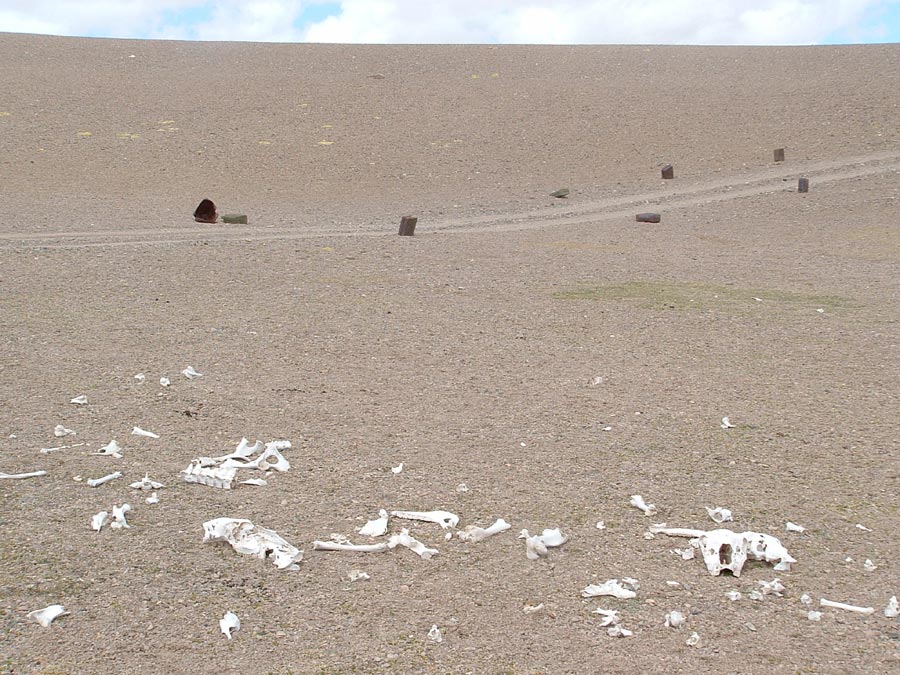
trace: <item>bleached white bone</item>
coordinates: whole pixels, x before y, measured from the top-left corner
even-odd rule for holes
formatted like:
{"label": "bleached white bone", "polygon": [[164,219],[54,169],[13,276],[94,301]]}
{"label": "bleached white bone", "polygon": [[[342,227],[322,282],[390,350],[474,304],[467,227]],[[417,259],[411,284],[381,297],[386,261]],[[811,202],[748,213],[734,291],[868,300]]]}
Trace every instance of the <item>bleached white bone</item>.
{"label": "bleached white bone", "polygon": [[607,634],[611,637],[629,637],[633,636],[633,631],[624,628],[621,624],[617,624],[607,629]]}
{"label": "bleached white bone", "polygon": [[27,618],[38,623],[45,628],[49,626],[58,617],[70,614],[69,612],[66,612],[63,605],[54,604],[39,610],[32,611],[27,614]]}
{"label": "bleached white bone", "polygon": [[688,639],[686,640],[685,644],[692,647],[697,645],[700,641],[700,635],[696,632],[692,632]]}
{"label": "bleached white bone", "polygon": [[196,371],[193,367],[189,365],[185,369],[181,371],[181,374],[185,376],[187,379],[192,380],[197,378],[202,377],[202,374]]}
{"label": "bleached white bone", "polygon": [[734,428],[735,426],[730,421],[729,417],[727,416],[726,416],[722,418],[721,424],[721,428],[724,429]]}
{"label": "bleached white bone", "polygon": [[39,451],[43,454],[50,454],[57,451],[67,449],[84,446],[88,443],[78,443],[76,444],[65,445],[48,448],[43,448]]}
{"label": "bleached white bone", "polygon": [[392,549],[399,545],[409,549],[424,559],[429,559],[438,553],[438,550],[429,548],[421,542],[410,536],[408,530],[403,529],[400,534],[394,535],[388,540],[388,547]]}
{"label": "bleached white bone", "polygon": [[729,521],[733,521],[733,516],[731,510],[719,507],[713,508],[705,507],[708,514],[713,521],[719,524]]}
{"label": "bleached white bone", "polygon": [[605,530],[606,528],[605,522],[602,519],[595,524],[596,529],[601,530]]}
{"label": "bleached white bone", "polygon": [[866,532],[872,532],[873,530],[861,524],[856,524],[855,526],[856,528]]}
{"label": "bleached white bone", "polygon": [[170,379],[164,376],[160,378],[159,382],[161,386],[165,387],[169,387],[171,383]]}
{"label": "bleached white bone", "polygon": [[156,504],[159,502],[158,494],[154,491],[151,496],[147,497],[145,500],[146,503],[151,505]]}
{"label": "bleached white bone", "polygon": [[111,456],[115,458],[123,458],[119,445],[114,438],[107,445],[100,447],[95,454],[105,456]]}
{"label": "bleached white bone", "polygon": [[553,529],[546,529],[539,535],[530,535],[527,529],[523,529],[517,537],[525,540],[526,548],[526,557],[530,560],[536,560],[541,557],[548,555],[548,548],[561,546],[568,540],[558,527]]}
{"label": "bleached white bone", "polygon": [[145,381],[146,377],[143,373],[138,373],[133,376],[133,379],[137,380],[137,381],[142,383]]}
{"label": "bleached white bone", "polygon": [[156,481],[149,479],[149,474],[145,474],[145,476],[142,480],[131,483],[129,487],[145,491],[149,491],[159,489],[165,487],[165,485]]}
{"label": "bleached white bone", "polygon": [[384,509],[379,509],[379,518],[368,521],[363,527],[358,530],[359,533],[364,536],[375,537],[383,536],[387,532],[389,519],[387,511]]}
{"label": "bleached white bone", "polygon": [[57,424],[54,430],[54,436],[59,437],[63,437],[69,435],[76,435],[75,431],[67,428],[61,424]]}
{"label": "bleached white bone", "polygon": [[71,399],[70,403],[78,405],[84,405],[88,403],[88,398],[84,395],[79,395],[72,399]]}
{"label": "bleached white bone", "polygon": [[112,512],[113,522],[109,523],[112,529],[128,529],[131,527],[126,520],[126,514],[132,511],[132,507],[125,502],[121,507],[113,505]]}
{"label": "bleached white bone", "polygon": [[507,530],[511,528],[511,525],[503,519],[499,517],[492,525],[487,528],[483,528],[475,526],[468,526],[462,531],[458,533],[459,538],[466,542],[475,543],[482,541],[494,535]]}
{"label": "bleached white bone", "polygon": [[807,616],[809,621],[817,622],[821,620],[823,613],[818,611],[813,610],[809,610]]}
{"label": "bleached white bone", "polygon": [[689,547],[685,549],[679,549],[677,548],[673,549],[673,553],[677,554],[684,560],[690,560],[694,559],[697,551],[693,547]]}
{"label": "bleached white bone", "polygon": [[805,593],[800,596],[799,600],[802,604],[807,606],[812,604],[812,598],[806,593]]}
{"label": "bleached white bone", "polygon": [[392,473],[396,475],[396,474],[400,474],[403,471],[404,465],[402,462],[399,465],[391,468]]}
{"label": "bleached white bone", "polygon": [[735,590],[731,590],[726,593],[726,597],[733,602],[739,601],[742,597],[741,593]]}
{"label": "bleached white bone", "polygon": [[621,583],[618,579],[611,579],[601,584],[591,584],[585,587],[582,592],[582,597],[586,598],[602,596],[610,596],[622,599],[628,599],[636,597],[636,589],[634,585],[624,578]]}
{"label": "bleached white bone", "polygon": [[790,532],[801,533],[805,532],[805,527],[801,525],[796,524],[792,522],[788,521],[785,525],[785,529]]}
{"label": "bleached white bone", "polygon": [[470,489],[466,483],[459,483],[456,487],[456,492],[459,493],[465,493],[469,492]]}
{"label": "bleached white bone", "polygon": [[633,506],[643,511],[645,515],[650,516],[655,515],[657,509],[655,505],[646,503],[641,495],[637,494],[638,495],[632,495],[629,503]]}
{"label": "bleached white bone", "polygon": [[900,605],[896,596],[892,596],[889,600],[887,605],[884,611],[884,616],[888,618],[895,618],[900,616]]}
{"label": "bleached white bone", "polygon": [[254,454],[261,451],[264,447],[261,441],[257,441],[251,446],[247,438],[243,437],[237,446],[235,452],[231,455],[225,457],[224,459],[235,457],[249,457]]}
{"label": "bleached white bone", "polygon": [[743,532],[749,543],[748,552],[756,560],[774,564],[775,571],[790,571],[793,563],[797,562],[777,538],[769,535],[751,531]]}
{"label": "bleached white bone", "polygon": [[537,605],[533,605],[527,604],[522,607],[522,612],[527,615],[531,615],[539,612],[544,609],[544,603],[540,603]]}
{"label": "bleached white bone", "polygon": [[101,531],[102,527],[108,522],[109,518],[109,513],[106,511],[102,511],[92,516],[91,521],[91,529],[98,532]]}
{"label": "bleached white bone", "polygon": [[290,544],[274,531],[269,529],[255,526],[252,522],[246,519],[234,519],[225,517],[204,522],[204,542],[223,540],[228,542],[236,552],[264,559],[271,554],[275,566],[280,569],[298,570],[304,552]]}
{"label": "bleached white bone", "polygon": [[388,542],[381,542],[373,544],[353,544],[348,542],[326,541],[317,540],[313,542],[313,550],[332,551],[360,552],[364,553],[381,552],[389,550]]}
{"label": "bleached white bone", "polygon": [[362,570],[354,569],[348,572],[348,578],[351,583],[354,583],[360,581],[366,581],[371,579],[370,575]]}
{"label": "bleached white bone", "polygon": [[877,565],[870,559],[866,559],[864,563],[864,569],[867,571],[873,571],[877,569]]}
{"label": "bleached white bone", "polygon": [[777,578],[771,581],[766,581],[762,580],[758,581],[762,595],[774,595],[778,597],[783,597],[783,592],[785,589],[784,585]]}
{"label": "bleached white bone", "polygon": [[38,471],[23,473],[12,474],[0,472],[0,479],[24,479],[43,476],[47,474],[47,471],[43,470]]}
{"label": "bleached white bone", "polygon": [[664,626],[672,628],[678,628],[685,623],[686,619],[685,615],[679,611],[675,610],[672,610],[665,615]]}
{"label": "bleached white bone", "polygon": [[867,615],[874,614],[874,607],[865,607],[852,605],[839,602],[836,602],[821,598],[819,602],[821,607],[826,607],[840,609],[856,613]]}
{"label": "bleached white bone", "polygon": [[699,537],[699,546],[709,573],[715,577],[725,570],[731,571],[734,576],[739,577],[747,559],[749,542],[745,536],[726,529],[708,531]]}
{"label": "bleached white bone", "polygon": [[442,633],[436,624],[433,624],[427,635],[428,639],[436,643],[442,643],[443,639]]}
{"label": "bleached white bone", "polygon": [[705,530],[682,528],[668,528],[665,523],[651,525],[648,530],[656,534],[664,534],[673,537],[698,538],[705,534]]}
{"label": "bleached white bone", "polygon": [[604,627],[621,623],[618,614],[618,610],[610,610],[601,608],[597,608],[591,612],[603,616],[600,626]]}
{"label": "bleached white bone", "polygon": [[266,480],[261,478],[255,478],[253,479],[247,479],[239,482],[242,484],[264,487],[268,484]]}
{"label": "bleached white bone", "polygon": [[236,614],[230,611],[227,611],[219,622],[221,632],[230,640],[232,639],[232,633],[240,630],[240,621]]}
{"label": "bleached white bone", "polygon": [[159,435],[153,432],[145,430],[139,427],[135,426],[132,430],[131,434],[155,439],[159,439],[160,437]]}
{"label": "bleached white bone", "polygon": [[455,528],[459,521],[459,517],[451,512],[439,510],[426,512],[414,511],[399,511],[395,510],[390,512],[392,516],[403,519],[416,520],[430,522],[440,525],[442,529]]}
{"label": "bleached white bone", "polygon": [[97,487],[123,476],[121,472],[117,471],[97,479],[88,479],[86,482],[88,486],[93,487]]}
{"label": "bleached white bone", "polygon": [[184,470],[181,473],[185,482],[206,485],[212,487],[224,489],[231,489],[237,469],[211,468],[203,467],[198,464],[191,464]]}

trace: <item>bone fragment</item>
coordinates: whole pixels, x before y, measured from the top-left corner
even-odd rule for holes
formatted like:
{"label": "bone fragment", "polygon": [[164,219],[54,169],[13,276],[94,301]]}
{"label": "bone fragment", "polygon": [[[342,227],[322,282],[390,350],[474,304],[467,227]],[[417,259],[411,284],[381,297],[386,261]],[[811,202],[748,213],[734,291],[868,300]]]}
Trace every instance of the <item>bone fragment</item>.
{"label": "bone fragment", "polygon": [[558,527],[553,529],[546,529],[539,535],[530,535],[527,529],[523,529],[520,533],[518,538],[525,540],[526,548],[526,557],[530,560],[536,560],[541,557],[548,555],[548,549],[554,547],[558,547],[562,545],[568,540]]}
{"label": "bone fragment", "polygon": [[145,474],[145,476],[142,480],[131,483],[129,487],[146,491],[156,490],[165,487],[165,485],[156,481],[149,479],[149,474]]}
{"label": "bone fragment", "polygon": [[133,379],[137,380],[137,381],[142,383],[145,381],[146,377],[143,373],[138,373],[133,376]]}
{"label": "bone fragment", "polygon": [[57,451],[67,449],[84,446],[88,443],[78,443],[76,444],[66,445],[53,447],[49,448],[43,448],[39,451],[43,454],[50,454]]}
{"label": "bone fragment", "polygon": [[360,534],[364,536],[375,537],[383,536],[388,531],[388,514],[386,510],[382,509],[379,512],[379,518],[368,521],[363,527],[358,530]]}
{"label": "bone fragment", "polygon": [[817,611],[813,610],[809,610],[807,615],[808,621],[819,622],[823,614],[824,613]]}
{"label": "bone fragment", "polygon": [[122,458],[122,454],[119,446],[115,439],[113,439],[106,445],[99,448],[95,455],[111,456],[115,458]]}
{"label": "bone fragment", "polygon": [[606,528],[605,522],[602,519],[595,524],[596,529],[601,530],[605,530]]}
{"label": "bone fragment", "polygon": [[582,597],[586,598],[602,596],[611,596],[622,599],[628,599],[636,597],[636,586],[631,579],[623,579],[621,583],[618,579],[611,579],[601,584],[591,584],[585,587],[581,593]]}
{"label": "bone fragment", "polygon": [[601,608],[597,608],[591,613],[600,614],[603,618],[599,625],[602,627],[620,624],[620,619],[618,615],[618,610],[610,610]]}
{"label": "bone fragment", "polygon": [[541,603],[537,605],[531,605],[527,604],[523,606],[522,611],[524,614],[529,615],[537,613],[544,609],[544,603]]}
{"label": "bone fragment", "polygon": [[801,533],[805,532],[805,527],[801,525],[796,524],[792,522],[788,521],[785,525],[785,529],[790,532]]}
{"label": "bone fragment", "polygon": [[641,495],[632,495],[630,499],[630,504],[644,512],[645,515],[650,516],[655,515],[657,511],[655,504],[647,504]]}
{"label": "bone fragment", "polygon": [[839,602],[836,602],[821,598],[819,602],[820,606],[839,609],[861,614],[868,615],[874,614],[874,608],[870,607],[865,607],[852,605]]}
{"label": "bone fragment", "polygon": [[391,515],[398,518],[424,521],[434,523],[440,525],[442,529],[455,528],[459,521],[459,517],[453,513],[439,510],[426,512],[410,511],[395,511],[390,512]]}
{"label": "bone fragment", "polygon": [[501,518],[495,521],[492,525],[487,528],[483,528],[475,526],[468,526],[462,531],[458,533],[459,538],[466,542],[475,543],[479,542],[501,532],[510,529],[511,525]]}
{"label": "bone fragment", "polygon": [[72,399],[71,399],[70,403],[78,405],[84,405],[88,403],[88,398],[84,395],[79,395]]}
{"label": "bone fragment", "polygon": [[469,492],[470,488],[468,487],[466,483],[459,483],[456,487],[456,492],[459,493],[465,493]]}
{"label": "bone fragment", "polygon": [[202,467],[198,464],[191,464],[184,470],[181,473],[185,482],[202,484],[212,487],[224,489],[231,489],[237,469],[211,468]]}
{"label": "bone fragment", "polygon": [[785,589],[784,585],[777,578],[771,581],[766,581],[762,580],[758,581],[762,595],[774,595],[778,597],[783,597],[783,592]]}
{"label": "bone fragment", "polygon": [[149,431],[140,428],[135,426],[132,430],[131,434],[155,439],[159,439],[160,437],[159,435]]}
{"label": "bone fragment", "polygon": [[684,560],[689,560],[694,559],[696,554],[696,550],[692,547],[687,547],[689,548],[681,549],[677,548],[673,549],[673,553],[677,554]]}
{"label": "bone fragment", "polygon": [[123,476],[121,472],[117,471],[97,479],[88,479],[86,482],[88,486],[93,487],[97,487]]}
{"label": "bone fragment", "polygon": [[870,559],[866,559],[864,563],[864,569],[867,571],[873,571],[877,569],[877,565]]}
{"label": "bone fragment", "polygon": [[242,484],[264,487],[268,484],[266,480],[261,478],[255,478],[253,479],[247,479],[239,482]]}
{"label": "bone fragment", "polygon": [[686,640],[685,644],[691,647],[696,646],[700,641],[700,635],[696,632],[692,632],[688,639]]}
{"label": "bone fragment", "polygon": [[873,530],[861,524],[856,524],[855,526],[856,528],[866,532],[872,532]]}
{"label": "bone fragment", "polygon": [[649,531],[656,534],[664,534],[673,537],[698,538],[707,533],[705,530],[692,529],[686,528],[668,528],[664,522],[659,524],[651,525]]}
{"label": "bone fragment", "polygon": [[47,474],[47,471],[43,470],[25,473],[12,474],[0,472],[0,479],[24,479],[43,476]]}
{"label": "bone fragment", "polygon": [[169,387],[171,383],[170,379],[164,376],[160,378],[159,382],[161,386],[165,387]]}
{"label": "bone fragment", "polygon": [[185,369],[181,371],[181,374],[185,376],[187,379],[192,380],[197,378],[202,377],[202,374],[196,371],[193,367],[189,365]]}
{"label": "bone fragment", "polygon": [[629,637],[633,636],[633,631],[624,628],[621,624],[617,624],[607,629],[607,634],[611,637]]}
{"label": "bone fragment", "polygon": [[739,601],[742,597],[741,593],[735,590],[731,590],[726,593],[726,595],[732,602]]}
{"label": "bone fragment", "polygon": [[151,496],[147,497],[145,500],[146,503],[151,505],[156,504],[159,502],[158,494],[154,491]]}
{"label": "bone fragment", "polygon": [[721,424],[721,428],[724,429],[734,428],[735,426],[730,421],[729,417],[727,416],[726,416],[722,418]]}
{"label": "bone fragment", "polygon": [[809,595],[805,593],[801,595],[799,599],[802,604],[808,606],[812,604],[812,599]]}
{"label": "bone fragment", "polygon": [[423,543],[410,536],[407,529],[403,529],[400,534],[392,536],[389,540],[388,547],[392,549],[399,545],[406,547],[424,559],[429,559],[438,553],[438,550],[426,547]]}
{"label": "bone fragment", "polygon": [[113,505],[112,512],[113,522],[109,524],[112,529],[129,529],[130,527],[126,520],[126,514],[130,512],[133,508],[125,502],[121,507]]}
{"label": "bone fragment", "polygon": [[731,510],[719,507],[713,508],[705,507],[708,514],[713,521],[719,524],[729,521],[733,521],[733,516]]}
{"label": "bone fragment", "polygon": [[240,621],[236,614],[228,610],[219,622],[221,632],[230,640],[232,639],[232,633],[240,630]]}
{"label": "bone fragment", "polygon": [[278,569],[299,570],[299,564],[303,557],[303,552],[290,544],[274,531],[269,529],[255,526],[250,520],[223,517],[214,519],[203,523],[204,533],[203,542],[207,542],[223,540],[228,542],[237,553],[265,559],[270,554],[274,564]]}
{"label": "bone fragment", "polygon": [[888,618],[895,618],[900,616],[900,605],[896,596],[892,596],[889,600],[887,605],[884,611],[884,616]]}
{"label": "bone fragment", "polygon": [[436,624],[432,626],[427,635],[428,639],[436,643],[442,643],[443,639],[442,633]]}
{"label": "bone fragment", "polygon": [[396,474],[400,474],[403,471],[404,465],[402,462],[399,465],[391,468],[392,473],[396,475]]}
{"label": "bone fragment", "polygon": [[98,532],[101,531],[102,527],[108,522],[109,518],[109,513],[106,511],[102,511],[92,516],[91,521],[91,529]]}
{"label": "bone fragment", "polygon": [[38,623],[45,628],[50,626],[53,621],[60,616],[68,615],[63,605],[54,604],[39,610],[32,611],[27,614],[27,618]]}
{"label": "bone fragment", "polygon": [[678,628],[685,623],[686,619],[684,614],[676,610],[672,610],[665,615],[665,619],[664,626],[672,628]]}
{"label": "bone fragment", "polygon": [[317,540],[313,542],[313,550],[332,551],[340,551],[368,553],[375,552],[383,552],[388,550],[389,546],[387,542],[382,542],[374,544],[352,544],[348,542],[326,541]]}
{"label": "bone fragment", "polygon": [[353,569],[348,572],[348,577],[350,582],[366,581],[371,579],[369,574],[361,570]]}
{"label": "bone fragment", "polygon": [[63,437],[69,435],[76,435],[75,431],[67,428],[61,424],[57,424],[54,430],[54,436],[59,437]]}

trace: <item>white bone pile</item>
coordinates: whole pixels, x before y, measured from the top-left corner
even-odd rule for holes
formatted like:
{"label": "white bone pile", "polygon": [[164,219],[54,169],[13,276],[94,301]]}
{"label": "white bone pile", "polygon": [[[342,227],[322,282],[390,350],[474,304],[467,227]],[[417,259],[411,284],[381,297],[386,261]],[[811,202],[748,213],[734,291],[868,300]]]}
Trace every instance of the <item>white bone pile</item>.
{"label": "white bone pile", "polygon": [[[200,457],[191,462],[181,473],[185,482],[196,483],[222,489],[232,489],[238,470],[274,471],[283,472],[290,470],[290,463],[283,455],[281,451],[291,447],[290,441],[272,441],[264,445],[258,441],[251,446],[246,438],[243,438],[233,453],[216,457]],[[265,485],[264,479],[250,479],[241,483],[256,485]],[[255,453],[260,454],[254,458]]]}
{"label": "white bone pile", "polygon": [[271,555],[274,564],[278,569],[297,570],[303,557],[303,552],[290,544],[274,531],[269,529],[255,526],[250,520],[223,517],[214,519],[203,523],[204,535],[203,542],[227,541],[237,553],[248,555],[252,555],[261,559]]}

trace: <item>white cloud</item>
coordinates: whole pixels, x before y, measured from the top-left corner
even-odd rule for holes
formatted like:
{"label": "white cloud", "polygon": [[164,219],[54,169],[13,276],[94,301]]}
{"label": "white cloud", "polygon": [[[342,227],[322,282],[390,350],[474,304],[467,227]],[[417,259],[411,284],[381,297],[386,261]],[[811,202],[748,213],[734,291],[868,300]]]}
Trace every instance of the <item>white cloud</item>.
{"label": "white cloud", "polygon": [[[599,0],[344,0],[339,2],[323,0],[0,0],[0,31],[119,37],[155,37],[210,40],[293,41],[375,43],[555,43],[559,44],[646,43],[696,44],[816,44],[837,33],[856,39],[884,37],[886,29],[878,20],[878,12],[900,11],[900,0]],[[320,5],[334,5],[336,14],[304,27],[305,11]]]}

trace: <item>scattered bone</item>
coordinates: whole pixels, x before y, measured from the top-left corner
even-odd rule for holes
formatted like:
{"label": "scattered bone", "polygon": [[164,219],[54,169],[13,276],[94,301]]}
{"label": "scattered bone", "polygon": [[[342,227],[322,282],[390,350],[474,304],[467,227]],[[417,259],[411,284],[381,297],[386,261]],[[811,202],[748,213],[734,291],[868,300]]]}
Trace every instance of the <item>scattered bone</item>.
{"label": "scattered bone", "polygon": [[656,514],[657,510],[655,505],[646,503],[641,495],[632,495],[630,499],[630,504],[644,512],[645,516],[651,516]]}
{"label": "scattered bone", "polygon": [[459,483],[456,487],[456,492],[459,493],[465,493],[469,492],[470,488],[468,487],[466,483]]}
{"label": "scattered bone", "polygon": [[647,531],[643,534],[643,538],[646,540],[650,540],[655,539],[655,535],[653,532]]}
{"label": "scattered bone", "polygon": [[617,624],[607,629],[607,634],[611,637],[629,637],[633,636],[633,632],[625,628],[620,624]]}
{"label": "scattered bone", "polygon": [[705,531],[682,528],[668,528],[663,524],[650,526],[651,532],[673,536],[697,538],[707,568],[712,575],[717,576],[724,570],[729,570],[736,576],[740,576],[740,572],[749,555],[755,560],[773,563],[775,571],[790,571],[792,565],[796,561],[778,539],[772,536],[751,531],[739,533],[724,529]]}
{"label": "scattered bone", "polygon": [[441,632],[436,624],[432,626],[427,635],[428,639],[436,643],[440,643],[444,640]]}
{"label": "scattered bone", "polygon": [[159,502],[158,494],[154,491],[151,496],[147,497],[145,500],[146,503],[151,505],[156,504]]}
{"label": "scattered bone", "polygon": [[388,531],[388,522],[389,520],[387,511],[384,509],[379,509],[379,518],[367,522],[366,525],[359,529],[358,531],[362,536],[376,537],[383,536]]}
{"label": "scattered bone", "polygon": [[756,632],[757,629],[756,629],[755,625],[751,622],[747,622],[744,624],[746,628],[752,632]]}
{"label": "scattered bone", "polygon": [[697,645],[700,641],[700,635],[696,632],[692,632],[688,639],[686,640],[685,644],[688,646],[693,647]]}
{"label": "scattered bone", "polygon": [[92,516],[91,521],[91,529],[98,532],[101,531],[102,527],[109,521],[109,513],[106,511],[102,511]]}
{"label": "scattered bone", "polygon": [[687,548],[683,549],[676,548],[671,551],[676,554],[680,556],[684,560],[690,560],[694,559],[696,555],[696,550],[692,547]]}
{"label": "scattered bone", "polygon": [[708,514],[713,521],[719,524],[729,521],[733,521],[732,512],[728,509],[717,507],[713,509],[706,507],[705,508]]}
{"label": "scattered bone", "polygon": [[157,490],[166,486],[163,484],[149,479],[149,474],[145,474],[145,476],[142,480],[131,483],[129,487],[146,491]]}
{"label": "scattered bone", "polygon": [[812,598],[808,595],[810,594],[803,593],[805,594],[801,595],[799,599],[802,604],[808,606],[812,604]]}
{"label": "scattered bone", "polygon": [[545,604],[541,603],[537,605],[523,605],[522,612],[527,615],[531,615],[539,612],[544,609],[544,605]]}
{"label": "scattered bone", "polygon": [[160,378],[159,382],[161,386],[165,387],[169,387],[171,383],[170,379],[164,376]]}
{"label": "scattered bone", "polygon": [[581,593],[582,597],[586,598],[602,596],[611,596],[622,599],[630,599],[636,597],[636,591],[638,588],[637,582],[629,578],[623,578],[621,582],[617,579],[612,579],[608,580],[602,584],[591,584],[585,587]]}
{"label": "scattered bone", "polygon": [[864,563],[864,569],[869,572],[873,571],[877,569],[877,565],[873,563],[874,562],[870,559],[866,559]]}
{"label": "scattered bone", "polygon": [[69,435],[76,435],[75,431],[67,428],[61,424],[58,424],[54,429],[54,436],[59,437],[63,437]]}
{"label": "scattered bone", "polygon": [[53,447],[49,448],[43,448],[39,451],[43,454],[50,454],[57,451],[71,448],[80,447],[87,445],[87,443],[78,443],[76,444],[66,445]]}
{"label": "scattered bone", "polygon": [[399,465],[391,468],[391,472],[396,475],[397,474],[399,474],[403,471],[404,465],[402,462]]}
{"label": "scattered bone", "polygon": [[884,611],[884,616],[888,618],[895,618],[900,616],[900,605],[896,596],[892,596],[889,600],[887,605]]}
{"label": "scattered bone", "polygon": [[429,559],[438,553],[438,550],[426,547],[423,543],[410,536],[407,529],[403,529],[400,534],[391,536],[387,546],[392,549],[399,545],[406,547],[424,559]]}
{"label": "scattered bone", "polygon": [[735,428],[735,425],[732,424],[728,416],[726,416],[722,418],[721,423],[721,427],[722,429],[726,429]]}
{"label": "scattered bone", "polygon": [[197,378],[202,377],[202,374],[196,371],[193,367],[189,365],[185,369],[181,371],[181,374],[185,376],[187,379],[192,380]]}
{"label": "scattered bone", "polygon": [[348,572],[348,578],[350,582],[366,581],[371,579],[369,574],[361,570],[353,569]]}
{"label": "scattered bone", "polygon": [[397,518],[430,522],[440,525],[442,529],[455,528],[459,521],[459,517],[451,512],[438,510],[428,512],[406,511],[391,511],[390,514]]}
{"label": "scattered bone", "polygon": [[678,588],[681,586],[680,582],[671,580],[670,581],[666,581],[667,586],[674,588]]}
{"label": "scattered bone", "polygon": [[121,507],[113,505],[112,512],[113,522],[109,524],[112,529],[130,529],[131,526],[126,522],[126,514],[130,512],[133,508],[125,502]]}
{"label": "scattered bone", "polygon": [[464,531],[458,533],[459,538],[466,542],[475,543],[479,542],[501,532],[510,529],[511,525],[501,518],[495,521],[492,525],[487,528],[483,528],[475,526],[467,526]]}
{"label": "scattered bone", "polygon": [[231,489],[237,469],[209,468],[202,467],[198,464],[191,464],[184,470],[181,473],[185,482],[200,484],[222,489]]}
{"label": "scattered bone", "polygon": [[855,526],[856,528],[866,532],[872,532],[873,530],[861,524],[856,524]]}
{"label": "scattered bone", "polygon": [[686,619],[684,614],[676,610],[672,610],[665,615],[665,619],[664,626],[672,628],[678,628],[685,623]]}
{"label": "scattered bone", "polygon": [[742,596],[741,593],[735,590],[731,590],[726,593],[726,596],[733,602],[741,600]]}
{"label": "scattered bone", "polygon": [[95,454],[105,456],[111,456],[115,458],[123,458],[119,445],[114,438],[107,445],[100,447]]}
{"label": "scattered bone", "polygon": [[203,542],[223,540],[228,542],[237,553],[254,556],[264,560],[270,553],[274,564],[278,569],[299,570],[298,562],[303,559],[303,552],[290,544],[274,531],[269,529],[255,526],[250,520],[223,517],[214,519],[203,523],[204,533]]}
{"label": "scattered bone", "polygon": [[762,580],[758,581],[762,595],[774,595],[778,597],[783,597],[783,592],[785,589],[784,585],[777,578],[769,582]]}
{"label": "scattered bone", "polygon": [[39,610],[30,611],[27,615],[28,619],[37,623],[46,628],[58,617],[70,614],[69,612],[66,612],[63,605],[54,604]]}
{"label": "scattered bone", "polygon": [[866,607],[858,606],[832,601],[822,598],[819,602],[820,606],[839,609],[861,614],[868,615],[874,614],[874,607]]}
{"label": "scattered bone", "polygon": [[527,529],[523,529],[520,533],[518,538],[525,540],[526,548],[526,555],[529,560],[536,560],[541,557],[548,555],[548,548],[561,546],[567,541],[567,537],[561,533],[560,528],[554,529],[546,529],[539,535],[530,535]]}
{"label": "scattered bone", "polygon": [[260,478],[256,478],[252,479],[247,479],[239,482],[242,484],[257,486],[267,486],[267,480]]}
{"label": "scattered bone", "polygon": [[43,476],[47,474],[47,471],[43,470],[38,471],[23,473],[11,474],[0,472],[0,479],[24,479]]}
{"label": "scattered bone", "polygon": [[785,525],[785,529],[790,532],[800,533],[804,532],[806,528],[804,526],[800,525],[794,523],[789,521]]}
{"label": "scattered bone", "polygon": [[818,622],[822,619],[823,613],[819,611],[809,610],[807,615],[808,621]]}
{"label": "scattered bone", "polygon": [[606,528],[605,522],[602,519],[595,524],[596,529],[601,530],[605,530]]}
{"label": "scattered bone", "polygon": [[360,552],[364,553],[381,552],[389,550],[389,546],[388,542],[382,542],[374,544],[353,544],[348,541],[323,541],[317,540],[313,542],[313,550],[330,551]]}
{"label": "scattered bone", "polygon": [[621,620],[618,615],[618,610],[610,610],[601,608],[597,608],[591,612],[602,616],[603,618],[600,624],[601,627],[605,627],[619,624]]}
{"label": "scattered bone", "polygon": [[290,469],[290,462],[281,454],[280,449],[288,448],[292,447],[289,441],[275,441],[266,443],[265,448],[261,455],[254,460],[243,461],[232,457],[225,458],[221,465],[222,468],[250,469],[256,469],[265,471],[272,469],[280,472],[284,472]]}
{"label": "scattered bone", "polygon": [[89,402],[85,395],[79,395],[72,399],[71,399],[70,403],[78,405],[85,405]]}
{"label": "scattered bone", "polygon": [[749,554],[753,556],[755,560],[774,564],[774,571],[790,571],[793,563],[797,562],[777,538],[770,535],[747,531],[742,534],[747,537],[749,544]]}
{"label": "scattered bone", "polygon": [[97,479],[88,479],[86,482],[88,486],[93,487],[97,487],[123,476],[121,472],[117,471]]}
{"label": "scattered bone", "polygon": [[138,373],[133,376],[133,378],[139,382],[143,383],[145,380],[145,375],[142,373]]}
{"label": "scattered bone", "polygon": [[664,534],[673,537],[698,538],[706,534],[705,530],[692,529],[686,528],[668,528],[665,523],[650,525],[649,530],[655,534]]}
{"label": "scattered bone", "polygon": [[232,633],[240,630],[240,621],[236,614],[228,610],[219,622],[221,632],[230,640],[232,639]]}
{"label": "scattered bone", "polygon": [[131,434],[134,435],[146,437],[155,439],[159,439],[160,437],[159,435],[149,431],[147,431],[135,426],[132,430]]}
{"label": "scattered bone", "polygon": [[764,595],[760,590],[754,589],[749,592],[749,598],[753,601],[764,601]]}
{"label": "scattered bone", "polygon": [[590,384],[592,386],[597,386],[603,383],[604,379],[602,376],[595,376],[591,379]]}

